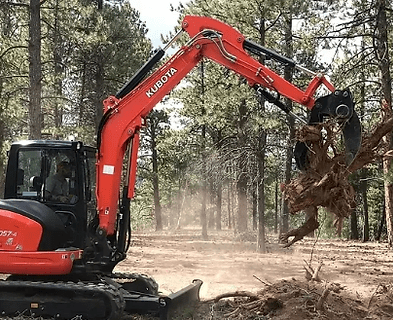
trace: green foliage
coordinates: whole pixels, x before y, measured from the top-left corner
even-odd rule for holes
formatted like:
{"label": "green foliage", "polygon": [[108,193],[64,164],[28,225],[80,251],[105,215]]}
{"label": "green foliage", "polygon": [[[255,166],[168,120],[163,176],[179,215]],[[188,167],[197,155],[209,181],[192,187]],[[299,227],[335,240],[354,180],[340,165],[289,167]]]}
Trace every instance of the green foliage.
{"label": "green foliage", "polygon": [[[160,198],[165,213],[187,211],[187,219],[196,222],[201,200],[201,190],[208,179],[210,191],[208,209],[216,210],[213,202],[219,190],[228,191],[242,175],[247,175],[247,192],[251,195],[260,177],[265,185],[265,214],[267,227],[273,229],[275,208],[281,201],[281,195],[276,199],[277,186],[285,179],[286,146],[295,142],[288,139],[287,117],[273,105],[266,103],[236,74],[212,62],[205,61],[191,72],[182,86],[170,94],[170,102],[177,105],[177,117],[182,119],[181,129],[168,128],[169,115],[162,111],[153,112],[148,119],[150,126],[143,134],[136,198],[132,205],[134,228],[144,228],[152,223],[153,202],[151,150],[151,128],[156,128],[155,146],[158,156]],[[147,30],[138,13],[128,1],[108,1],[99,12],[93,2],[84,0],[47,0],[42,4],[42,45],[43,79],[42,105],[43,133],[45,137],[63,139],[71,135],[90,144],[95,144],[95,132],[102,108],[102,100],[117,91],[143,63],[151,53],[151,43],[146,37]],[[327,72],[337,88],[351,87],[364,130],[369,131],[380,118],[380,89],[378,62],[375,55],[375,3],[369,0],[343,1],[332,1],[263,0],[195,0],[176,8],[182,15],[193,14],[214,17],[235,27],[248,38],[291,58],[308,69]],[[28,137],[27,91],[28,87],[27,29],[28,9],[24,6],[13,6],[6,1],[0,8],[0,126],[0,149],[3,157],[11,141]],[[380,164],[370,165],[366,176],[356,175],[352,177],[355,188],[366,178],[371,238],[377,237],[384,207],[383,181],[393,181],[391,172],[384,176]],[[322,237],[335,237],[332,215],[320,209],[320,231]],[[310,82],[309,76],[297,71],[293,75],[293,82],[302,89]],[[364,215],[360,199],[357,207],[359,231],[363,230]],[[266,65],[283,76],[285,67],[266,59]],[[301,226],[305,218],[300,214],[291,217],[291,227]],[[294,112],[306,118],[307,109],[294,104]],[[264,151],[264,176],[259,171],[258,162]],[[343,237],[349,237],[350,225],[345,220]],[[387,26],[389,34],[389,46],[393,43],[392,23]],[[224,196],[223,204],[230,200],[236,213],[236,198],[230,199]],[[261,147],[261,139],[267,134],[266,144]],[[224,214],[226,220],[228,215],[225,207]]]}
{"label": "green foliage", "polygon": [[[42,29],[42,64],[43,68],[42,113],[44,136],[57,139],[66,139],[69,135],[78,133],[83,137],[89,136],[87,140],[94,142],[94,133],[97,122],[97,114],[102,107],[102,101],[105,97],[115,93],[140,66],[146,59],[151,49],[151,43],[146,37],[147,28],[139,18],[139,13],[126,2],[105,5],[102,11],[98,11],[93,2],[74,0],[68,1],[50,0],[41,5]],[[27,136],[27,91],[28,85],[27,32],[28,7],[4,3],[0,8],[0,27],[2,31],[0,35],[0,121],[5,118],[7,122],[4,140],[15,140]]]}

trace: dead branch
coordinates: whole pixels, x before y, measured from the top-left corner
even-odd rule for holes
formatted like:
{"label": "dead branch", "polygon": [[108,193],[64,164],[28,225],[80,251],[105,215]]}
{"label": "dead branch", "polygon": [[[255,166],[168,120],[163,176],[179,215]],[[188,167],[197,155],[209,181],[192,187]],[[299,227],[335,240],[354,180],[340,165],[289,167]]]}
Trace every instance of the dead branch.
{"label": "dead branch", "polygon": [[[216,296],[213,300],[213,302],[216,303],[222,299],[226,298],[239,297],[247,297],[254,300],[259,299],[258,295],[251,292],[245,291],[237,291],[235,292],[226,293]],[[208,302],[212,300],[207,301]]]}
{"label": "dead branch", "polygon": [[378,284],[378,285],[372,294],[368,303],[367,308],[368,309],[369,309],[371,304],[372,300],[377,292],[381,284]]}
{"label": "dead branch", "polygon": [[307,261],[304,260],[305,264],[304,268],[306,272],[305,278],[309,281],[312,279],[314,272],[313,268],[312,270],[311,264],[310,266]]}
{"label": "dead branch", "polygon": [[224,315],[226,318],[232,317],[236,315],[236,316],[240,313],[240,309],[239,307],[237,308],[233,311]]}
{"label": "dead branch", "polygon": [[323,265],[323,263],[321,262],[316,269],[313,275],[312,274],[312,279],[310,280],[319,282],[321,281],[318,274],[321,269]]}
{"label": "dead branch", "polygon": [[331,289],[330,285],[328,285],[324,290],[321,296],[318,300],[315,309],[318,310],[323,310],[323,305],[327,298],[329,294]]}
{"label": "dead branch", "polygon": [[[284,234],[280,236],[280,239],[281,243],[285,243],[284,248],[291,246],[293,244],[298,241],[302,239],[307,235],[318,228],[319,227],[319,223],[317,219],[317,207],[308,207],[307,210],[313,212],[313,214],[309,214],[309,218],[308,219],[301,227],[294,229],[291,230]],[[295,237],[290,241],[288,242],[289,237],[293,237],[291,236]]]}
{"label": "dead branch", "polygon": [[253,275],[253,277],[262,283],[267,286],[271,286],[272,284],[268,282],[261,279],[255,275]]}

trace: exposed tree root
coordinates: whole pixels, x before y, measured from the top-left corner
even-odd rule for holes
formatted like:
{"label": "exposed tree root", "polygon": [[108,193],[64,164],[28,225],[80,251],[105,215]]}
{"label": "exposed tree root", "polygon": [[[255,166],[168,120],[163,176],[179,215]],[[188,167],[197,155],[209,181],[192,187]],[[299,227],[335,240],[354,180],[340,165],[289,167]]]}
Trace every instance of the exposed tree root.
{"label": "exposed tree root", "polygon": [[[309,217],[305,223],[300,227],[296,229],[293,229],[286,233],[280,236],[280,241],[281,243],[285,243],[284,247],[288,247],[292,245],[294,243],[302,239],[304,239],[302,238],[318,228],[319,224],[318,220],[317,219],[317,207],[311,206],[305,209],[310,212],[310,211],[314,214],[309,215]],[[290,237],[295,237],[290,241],[288,243],[288,241]]]}
{"label": "exposed tree root", "polygon": [[[324,207],[335,216],[335,225],[340,233],[344,217],[349,217],[356,205],[355,200],[355,192],[348,180],[348,176],[352,173],[368,164],[384,157],[392,157],[393,155],[385,144],[382,138],[393,129],[393,115],[385,110],[381,120],[369,134],[363,134],[362,145],[353,162],[347,167],[344,152],[338,152],[336,147],[339,143],[340,130],[336,130],[333,122],[322,123],[316,126],[305,126],[298,131],[296,140],[306,142],[309,149],[308,156],[309,167],[306,172],[301,172],[287,184],[282,187],[285,199],[287,201],[290,213],[295,214],[303,210],[314,211],[313,216],[308,215],[308,218],[304,225],[281,236],[281,240],[285,242],[287,247],[300,240],[309,233],[318,228],[317,207]],[[293,240],[288,243],[288,237],[294,236]]]}

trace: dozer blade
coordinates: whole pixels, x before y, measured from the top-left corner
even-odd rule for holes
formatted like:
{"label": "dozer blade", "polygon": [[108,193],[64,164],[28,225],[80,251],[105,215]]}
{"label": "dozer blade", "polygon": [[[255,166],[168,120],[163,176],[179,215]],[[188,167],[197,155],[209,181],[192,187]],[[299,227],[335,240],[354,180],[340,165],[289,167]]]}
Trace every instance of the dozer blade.
{"label": "dozer blade", "polygon": [[149,313],[158,315],[160,320],[170,320],[176,315],[180,314],[189,308],[194,306],[199,300],[199,294],[200,288],[203,282],[198,279],[193,281],[190,285],[178,291],[167,296],[159,296],[143,294],[134,291],[122,292],[126,303],[125,311],[129,313]]}
{"label": "dozer blade", "polygon": [[[351,93],[348,88],[342,91],[338,90],[328,95],[317,99],[314,107],[311,112],[308,124],[313,125],[323,122],[326,117],[335,118],[339,124],[344,124],[342,130],[346,152],[346,164],[350,165],[356,156],[361,146],[361,137],[362,133],[360,121],[355,111]],[[309,167],[307,142],[297,142],[295,147],[294,154],[297,167],[303,171]]]}

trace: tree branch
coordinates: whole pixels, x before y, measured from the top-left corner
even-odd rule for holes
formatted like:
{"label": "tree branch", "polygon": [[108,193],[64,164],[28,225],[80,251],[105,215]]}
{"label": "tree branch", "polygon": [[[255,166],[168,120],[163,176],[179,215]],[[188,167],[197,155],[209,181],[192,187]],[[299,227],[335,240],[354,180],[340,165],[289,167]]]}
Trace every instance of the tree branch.
{"label": "tree branch", "polygon": [[2,59],[8,52],[12,50],[17,49],[23,48],[24,49],[29,49],[27,48],[29,47],[20,45],[18,46],[14,46],[6,49],[4,52],[0,54],[0,59]]}

